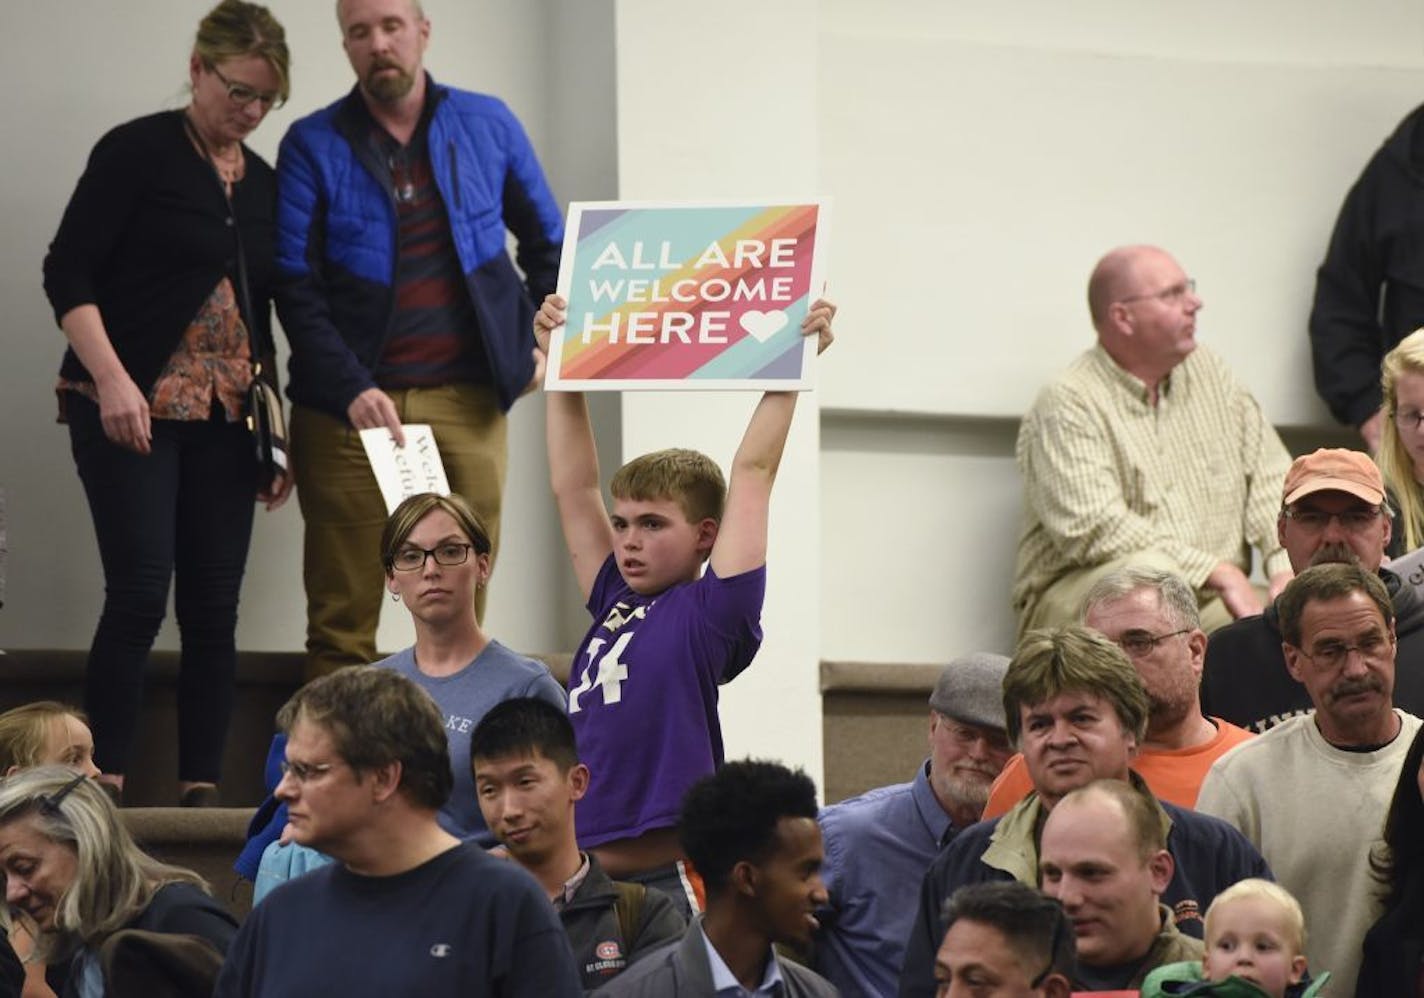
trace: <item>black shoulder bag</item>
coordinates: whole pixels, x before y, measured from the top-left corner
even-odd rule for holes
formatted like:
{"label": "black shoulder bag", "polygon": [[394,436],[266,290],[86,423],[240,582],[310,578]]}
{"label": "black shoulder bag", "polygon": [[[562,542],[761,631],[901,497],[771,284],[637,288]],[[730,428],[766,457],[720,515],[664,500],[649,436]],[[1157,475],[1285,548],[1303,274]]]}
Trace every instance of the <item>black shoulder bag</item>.
{"label": "black shoulder bag", "polygon": [[263,369],[260,348],[253,326],[255,315],[252,309],[245,262],[245,254],[236,213],[224,181],[203,139],[184,112],[185,128],[201,150],[208,161],[228,208],[228,216],[235,245],[239,299],[249,344],[252,380],[248,390],[245,417],[248,428],[253,433],[259,470],[259,480],[264,488],[269,487],[278,474],[288,474],[288,439],[284,413],[279,393],[262,376]]}

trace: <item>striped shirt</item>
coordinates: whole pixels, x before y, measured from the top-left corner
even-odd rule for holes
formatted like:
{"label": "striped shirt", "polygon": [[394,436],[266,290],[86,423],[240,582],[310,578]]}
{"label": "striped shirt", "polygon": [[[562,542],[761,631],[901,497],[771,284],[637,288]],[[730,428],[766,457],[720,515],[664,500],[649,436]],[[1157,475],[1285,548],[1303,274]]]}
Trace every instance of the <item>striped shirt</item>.
{"label": "striped shirt", "polygon": [[1261,551],[1268,576],[1290,568],[1288,557],[1278,543],[1276,526],[1289,454],[1251,395],[1237,382],[1222,360],[1200,345],[1160,384],[1158,405],[1152,406],[1146,385],[1119,367],[1098,344],[1079,357],[1057,381],[1044,388],[1022,422],[1015,455],[1024,483],[1024,508],[1012,601],[1020,615],[1051,584],[1070,571],[1091,567],[1139,551],[1157,551],[1173,559],[1198,590],[1218,563],[1231,562],[1250,573],[1252,546]]}
{"label": "striped shirt", "polygon": [[398,218],[398,252],[394,282],[395,303],[390,330],[375,370],[375,379],[382,388],[422,387],[464,382],[488,384],[491,380],[475,311],[451,234],[449,217],[433,175],[428,148],[429,106],[409,144],[401,146],[376,124],[373,139],[388,164]]}

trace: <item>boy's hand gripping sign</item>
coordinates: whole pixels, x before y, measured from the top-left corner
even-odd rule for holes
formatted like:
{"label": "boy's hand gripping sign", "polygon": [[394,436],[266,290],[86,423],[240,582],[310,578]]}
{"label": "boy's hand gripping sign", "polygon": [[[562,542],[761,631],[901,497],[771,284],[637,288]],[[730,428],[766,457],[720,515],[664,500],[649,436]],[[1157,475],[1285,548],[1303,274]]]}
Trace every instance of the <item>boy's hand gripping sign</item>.
{"label": "boy's hand gripping sign", "polygon": [[546,387],[551,390],[706,389],[802,390],[810,388],[816,337],[803,337],[799,326],[822,287],[823,244],[829,215],[825,201],[797,204],[663,204],[620,202],[571,203],[557,289],[567,301],[567,323],[551,340]]}

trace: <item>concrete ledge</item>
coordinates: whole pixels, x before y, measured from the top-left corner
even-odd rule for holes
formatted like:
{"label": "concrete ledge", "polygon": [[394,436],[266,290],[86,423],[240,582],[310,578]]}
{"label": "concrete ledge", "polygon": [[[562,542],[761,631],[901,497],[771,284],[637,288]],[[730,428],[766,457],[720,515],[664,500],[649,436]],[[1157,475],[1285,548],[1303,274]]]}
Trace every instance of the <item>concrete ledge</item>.
{"label": "concrete ledge", "polygon": [[923,692],[926,700],[945,665],[941,664],[900,664],[838,661],[821,661],[820,666],[820,686],[822,693],[833,692],[879,694]]}
{"label": "concrete ledge", "polygon": [[126,827],[141,848],[162,861],[193,870],[207,881],[215,898],[224,903],[238,920],[242,920],[251,909],[252,885],[240,879],[233,869],[233,864],[245,841],[247,826],[253,814],[253,808],[212,808],[140,807],[121,809],[120,813]]}
{"label": "concrete ledge", "polygon": [[928,696],[944,665],[823,661],[820,666],[823,718],[824,785],[825,803],[832,803],[874,787],[910,780],[927,753]]}

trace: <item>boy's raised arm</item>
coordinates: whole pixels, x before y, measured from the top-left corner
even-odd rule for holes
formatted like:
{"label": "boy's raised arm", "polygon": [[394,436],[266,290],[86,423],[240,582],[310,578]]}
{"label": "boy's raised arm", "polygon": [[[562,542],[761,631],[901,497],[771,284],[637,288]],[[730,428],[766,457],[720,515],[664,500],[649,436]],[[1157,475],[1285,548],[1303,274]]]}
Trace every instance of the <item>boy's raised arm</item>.
{"label": "boy's raised arm", "polygon": [[[564,536],[581,594],[587,601],[600,569],[613,548],[613,534],[601,493],[598,458],[586,401],[582,392],[546,392],[546,434],[551,486],[558,509]],[[565,302],[560,296],[548,295],[534,318],[534,332],[541,351],[547,352],[550,332],[565,322]]]}
{"label": "boy's raised arm", "polygon": [[[718,535],[711,552],[710,565],[719,578],[728,578],[762,566],[766,559],[769,506],[771,490],[784,450],[795,408],[797,392],[768,391],[762,396],[751,417],[731,466],[726,504]],[[802,324],[802,335],[818,335],[818,354],[824,351],[834,338],[831,326],[836,307],[822,298],[813,304]]]}

